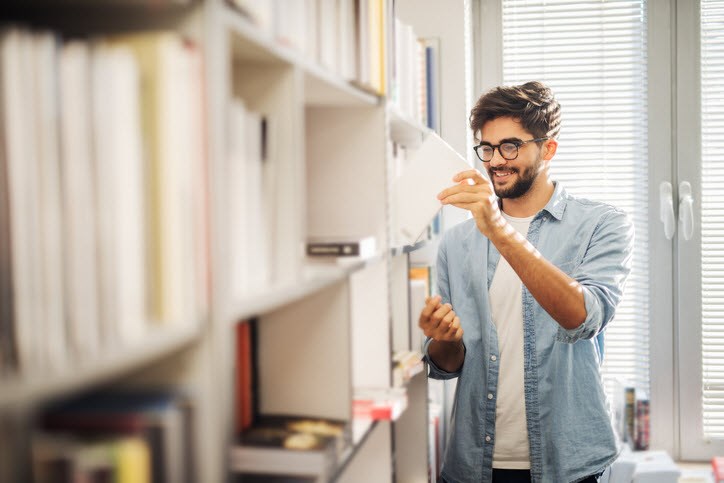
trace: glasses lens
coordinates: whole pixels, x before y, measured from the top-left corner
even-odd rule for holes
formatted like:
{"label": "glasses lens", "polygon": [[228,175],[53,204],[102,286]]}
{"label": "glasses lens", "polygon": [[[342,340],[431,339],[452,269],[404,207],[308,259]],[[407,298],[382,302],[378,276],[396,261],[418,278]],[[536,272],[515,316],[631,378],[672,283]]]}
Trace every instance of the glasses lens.
{"label": "glasses lens", "polygon": [[483,145],[478,148],[478,154],[484,162],[485,161],[489,161],[492,159],[494,151],[492,147],[487,145]]}
{"label": "glasses lens", "polygon": [[517,158],[518,149],[517,145],[513,143],[504,143],[500,145],[499,151],[504,159],[511,160]]}

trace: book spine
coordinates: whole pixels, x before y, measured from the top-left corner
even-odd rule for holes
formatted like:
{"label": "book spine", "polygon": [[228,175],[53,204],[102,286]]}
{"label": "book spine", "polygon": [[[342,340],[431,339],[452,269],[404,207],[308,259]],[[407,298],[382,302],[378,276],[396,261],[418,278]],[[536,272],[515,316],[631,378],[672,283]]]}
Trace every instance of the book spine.
{"label": "book spine", "polygon": [[307,254],[310,256],[359,256],[361,252],[360,247],[358,243],[309,243],[307,246]]}
{"label": "book spine", "polygon": [[636,401],[636,439],[635,450],[649,450],[649,430],[650,426],[649,421],[649,400],[645,399]]}
{"label": "book spine", "polygon": [[625,387],[625,441],[629,443],[629,445],[633,446],[635,439],[635,388],[631,387]]}
{"label": "book spine", "polygon": [[714,483],[724,483],[724,457],[714,457],[711,462],[712,466],[712,471],[714,479]]}

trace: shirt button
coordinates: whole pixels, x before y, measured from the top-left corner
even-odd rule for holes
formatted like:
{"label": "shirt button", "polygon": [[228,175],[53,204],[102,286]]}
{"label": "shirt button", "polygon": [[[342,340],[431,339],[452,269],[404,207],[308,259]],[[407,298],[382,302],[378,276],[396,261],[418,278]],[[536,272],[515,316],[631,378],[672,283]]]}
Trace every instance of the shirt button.
{"label": "shirt button", "polygon": [[491,358],[492,361],[496,361],[497,359],[496,355],[492,355]]}
{"label": "shirt button", "polygon": [[488,397],[489,400],[492,400],[493,398],[493,394],[491,393],[489,393],[487,397]]}
{"label": "shirt button", "polygon": [[485,437],[486,442],[490,442],[491,441],[491,437],[489,435]]}

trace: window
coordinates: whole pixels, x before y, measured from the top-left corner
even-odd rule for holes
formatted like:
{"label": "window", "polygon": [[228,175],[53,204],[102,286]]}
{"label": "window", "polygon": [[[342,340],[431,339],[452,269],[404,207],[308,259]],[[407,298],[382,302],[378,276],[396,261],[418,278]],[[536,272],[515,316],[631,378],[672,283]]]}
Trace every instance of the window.
{"label": "window", "polygon": [[724,0],[702,0],[701,5],[701,106],[702,128],[701,133],[702,153],[701,246],[702,336],[703,433],[705,439],[724,438]]}
{"label": "window", "polygon": [[636,233],[633,269],[615,319],[606,329],[603,371],[606,380],[618,379],[649,392],[649,284],[648,233],[649,229],[647,127],[647,29],[644,0],[634,0],[573,2],[561,0],[502,0],[502,80],[504,84],[519,84],[532,80],[543,81],[552,88],[562,107],[563,121],[558,152],[552,163],[551,174],[573,194],[610,203],[625,210],[634,221]]}

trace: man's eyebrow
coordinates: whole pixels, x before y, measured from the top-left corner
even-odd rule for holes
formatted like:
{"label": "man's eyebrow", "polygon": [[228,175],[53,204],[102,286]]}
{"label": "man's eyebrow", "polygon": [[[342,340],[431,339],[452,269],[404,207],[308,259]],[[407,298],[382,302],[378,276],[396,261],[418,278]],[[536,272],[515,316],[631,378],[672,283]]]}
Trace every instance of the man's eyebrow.
{"label": "man's eyebrow", "polygon": [[[516,143],[521,142],[523,141],[519,138],[515,137],[511,137],[509,138],[505,138],[501,140],[500,140],[499,144],[508,143]],[[480,144],[484,144],[490,145],[494,144],[490,142],[485,140],[480,141]]]}

